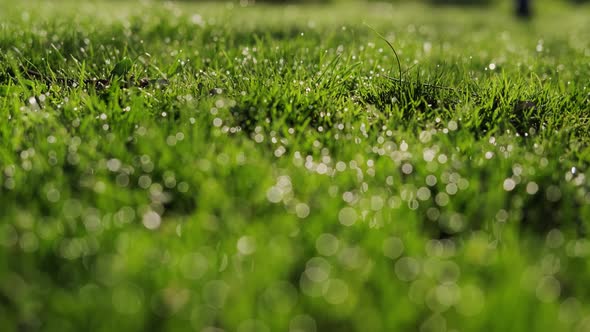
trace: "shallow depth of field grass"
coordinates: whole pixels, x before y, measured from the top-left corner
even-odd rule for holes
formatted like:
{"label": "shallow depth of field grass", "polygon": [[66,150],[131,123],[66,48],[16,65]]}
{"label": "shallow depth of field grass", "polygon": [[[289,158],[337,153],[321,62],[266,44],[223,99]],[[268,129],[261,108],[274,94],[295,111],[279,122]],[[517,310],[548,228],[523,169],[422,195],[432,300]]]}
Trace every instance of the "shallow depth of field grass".
{"label": "shallow depth of field grass", "polygon": [[[432,7],[408,2],[399,5],[346,3],[312,7],[143,2],[17,2],[2,0],[0,8],[0,324],[2,331],[590,331],[590,179],[586,174],[590,158],[590,7],[538,1],[535,19],[525,22],[515,20],[505,5],[477,8]],[[393,52],[379,34],[392,44],[400,59]]]}

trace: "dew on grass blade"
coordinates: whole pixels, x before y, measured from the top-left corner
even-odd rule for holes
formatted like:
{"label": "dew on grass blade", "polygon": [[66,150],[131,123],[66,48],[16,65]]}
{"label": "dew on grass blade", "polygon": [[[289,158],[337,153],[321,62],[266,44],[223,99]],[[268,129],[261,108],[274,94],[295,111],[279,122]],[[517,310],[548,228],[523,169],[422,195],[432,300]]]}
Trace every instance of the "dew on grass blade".
{"label": "dew on grass blade", "polygon": [[202,296],[204,303],[216,309],[222,309],[225,305],[230,291],[230,287],[225,281],[221,280],[212,280],[205,284],[202,290]]}
{"label": "dew on grass blade", "polygon": [[567,323],[571,324],[577,321],[582,317],[583,311],[583,307],[581,301],[574,297],[569,297],[560,304],[558,317],[561,322]]}
{"label": "dew on grass blade", "polygon": [[299,286],[302,292],[309,297],[316,298],[321,296],[326,283],[327,279],[324,279],[324,281],[319,283],[312,280],[309,277],[306,273],[302,273],[299,282]]}
{"label": "dew on grass blade", "polygon": [[553,229],[547,233],[546,240],[546,246],[553,249],[558,248],[563,245],[564,241],[565,241],[563,233],[558,229]]}
{"label": "dew on grass blade", "polygon": [[209,262],[205,256],[199,252],[195,252],[193,253],[187,254],[181,259],[180,264],[180,269],[184,277],[192,280],[196,280],[201,278],[207,271],[209,266]]}
{"label": "dew on grass blade", "polygon": [[435,175],[434,175],[431,174],[426,177],[425,182],[428,186],[432,187],[436,185],[437,181],[437,179]]}
{"label": "dew on grass blade", "polygon": [[346,207],[341,209],[338,215],[338,219],[341,224],[345,226],[351,226],[356,222],[358,217],[356,212],[354,208],[350,207]]}
{"label": "dew on grass blade", "polygon": [[60,200],[61,196],[61,194],[59,190],[54,187],[50,187],[45,192],[47,200],[52,203],[56,203]]}
{"label": "dew on grass blade", "polygon": [[138,184],[141,188],[146,189],[148,189],[152,183],[152,180],[150,176],[148,175],[141,175],[138,180]]}
{"label": "dew on grass blade", "polygon": [[395,272],[398,278],[402,281],[411,281],[415,279],[419,276],[421,269],[420,262],[416,259],[412,257],[401,257],[395,264]]}
{"label": "dew on grass blade", "polygon": [[384,207],[385,203],[385,202],[381,196],[380,196],[374,195],[376,196],[372,196],[370,200],[370,204],[371,210],[375,211],[379,211]]}
{"label": "dew on grass blade", "polygon": [[332,267],[330,263],[326,259],[319,257],[314,257],[309,260],[306,264],[305,274],[311,281],[316,282],[321,282],[326,281],[330,274]]}
{"label": "dew on grass blade", "polygon": [[383,254],[387,257],[394,260],[398,258],[403,254],[405,247],[401,239],[397,237],[389,237],[391,238],[387,238],[383,241],[382,248]]}
{"label": "dew on grass blade", "polygon": [[452,283],[445,283],[432,288],[429,291],[426,295],[425,301],[428,307],[434,312],[443,312],[449,309],[452,305],[456,303],[460,297],[460,289],[456,284]]}
{"label": "dew on grass blade", "polygon": [[310,213],[310,209],[308,205],[304,203],[298,203],[295,207],[296,216],[302,219],[306,218]]}
{"label": "dew on grass blade", "polygon": [[32,253],[36,251],[39,247],[39,241],[37,236],[32,232],[26,232],[20,236],[19,240],[19,244],[22,250],[27,253]]}
{"label": "dew on grass blade", "polygon": [[[450,183],[446,185],[445,190],[449,195],[454,195],[458,192],[458,188],[456,184],[454,183]],[[426,189],[428,190],[427,187]]]}
{"label": "dew on grass blade", "polygon": [[446,332],[447,330],[447,322],[445,318],[441,315],[438,313],[436,313],[424,321],[420,326],[419,332]]}
{"label": "dew on grass blade", "polygon": [[331,256],[337,253],[340,246],[340,242],[338,238],[330,233],[324,233],[317,237],[315,244],[316,248],[319,254],[326,256]]}
{"label": "dew on grass blade", "polygon": [[160,227],[161,221],[161,217],[157,212],[149,210],[145,213],[144,214],[142,218],[142,222],[145,227],[150,230],[154,230]]}
{"label": "dew on grass blade", "polygon": [[[417,190],[416,194],[417,198],[422,201],[426,201],[430,199],[431,195],[431,190],[426,187],[421,187]],[[448,188],[447,191],[448,193]]]}
{"label": "dew on grass blade", "polygon": [[243,236],[238,239],[237,244],[237,248],[239,252],[240,253],[244,255],[249,255],[253,254],[256,250],[256,241],[254,237],[250,236]]}
{"label": "dew on grass blade", "polygon": [[442,207],[447,206],[450,201],[449,195],[443,192],[439,192],[435,197],[435,200],[436,204]]}
{"label": "dew on grass blade", "polygon": [[557,300],[561,292],[561,284],[557,279],[552,276],[546,276],[541,279],[538,283],[536,289],[536,295],[539,300],[543,302],[548,303],[553,302]]}
{"label": "dew on grass blade", "polygon": [[546,189],[545,196],[546,194],[546,199],[551,202],[557,202],[561,199],[562,193],[559,187],[555,185],[551,185]]}
{"label": "dew on grass blade", "polygon": [[290,282],[279,280],[269,285],[264,291],[262,295],[262,299],[264,306],[273,312],[285,315],[291,313],[298,303],[298,291]]}
{"label": "dew on grass blade", "polygon": [[504,180],[503,185],[503,189],[506,191],[512,191],[516,187],[516,183],[512,178],[508,178]]}
{"label": "dew on grass blade", "polygon": [[329,279],[326,284],[323,291],[323,296],[326,301],[331,304],[336,305],[343,303],[348,298],[349,294],[349,287],[347,283],[342,280],[338,279]]}
{"label": "dew on grass blade", "polygon": [[539,189],[539,187],[536,182],[532,181],[528,183],[527,182],[526,191],[529,195],[533,195],[537,193]]}
{"label": "dew on grass blade", "polygon": [[401,168],[402,172],[407,175],[411,174],[413,171],[413,167],[412,165],[408,163],[404,163]]}

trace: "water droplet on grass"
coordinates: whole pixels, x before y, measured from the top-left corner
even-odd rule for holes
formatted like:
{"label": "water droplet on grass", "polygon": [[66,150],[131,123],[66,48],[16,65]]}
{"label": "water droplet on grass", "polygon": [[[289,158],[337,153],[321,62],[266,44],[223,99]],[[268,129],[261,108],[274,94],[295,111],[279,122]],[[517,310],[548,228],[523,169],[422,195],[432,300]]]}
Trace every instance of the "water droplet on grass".
{"label": "water droplet on grass", "polygon": [[561,292],[561,287],[560,283],[557,279],[552,276],[547,276],[542,278],[537,285],[536,291],[536,295],[539,300],[546,303],[555,302],[553,301],[557,300]]}
{"label": "water droplet on grass", "polygon": [[403,257],[398,260],[395,265],[395,272],[398,278],[402,281],[411,281],[415,279],[419,276],[421,269],[419,261],[414,258],[410,257]]}
{"label": "water droplet on grass", "polygon": [[384,240],[382,247],[383,254],[387,257],[391,259],[396,259],[401,256],[403,252],[405,247],[401,239],[400,239],[396,237],[391,237]]}
{"label": "water droplet on grass", "polygon": [[295,208],[296,215],[300,218],[302,219],[307,217],[310,213],[310,209],[308,205],[304,203],[298,203]]}
{"label": "water droplet on grass", "polygon": [[185,255],[180,262],[180,269],[185,278],[195,280],[201,278],[206,272],[208,270],[209,264],[206,257],[198,252]]}
{"label": "water droplet on grass", "polygon": [[341,209],[338,215],[339,222],[343,225],[346,226],[351,226],[356,222],[358,217],[356,212],[354,208],[348,207],[344,207],[346,208]]}
{"label": "water droplet on grass", "polygon": [[154,211],[148,211],[143,215],[142,222],[144,226],[148,229],[153,230],[158,229],[161,223],[161,218],[159,214]]}
{"label": "water droplet on grass", "polygon": [[511,178],[508,178],[504,180],[503,185],[503,189],[506,191],[510,191],[514,190],[515,186],[516,186],[516,182]]}
{"label": "water droplet on grass", "polygon": [[339,241],[337,237],[333,235],[328,233],[324,233],[319,236],[316,240],[316,250],[322,255],[326,256],[330,256],[335,255],[339,248]]}
{"label": "water droplet on grass", "polygon": [[221,280],[214,280],[207,283],[203,288],[202,294],[204,302],[209,305],[215,308],[220,309],[224,307],[229,294],[230,288],[227,283]]}
{"label": "water droplet on grass", "polygon": [[237,248],[240,253],[244,255],[249,255],[253,254],[256,250],[256,243],[254,238],[250,236],[243,236],[238,239],[237,244]]}
{"label": "water droplet on grass", "polygon": [[528,183],[526,187],[526,191],[529,195],[533,195],[537,193],[539,189],[539,187],[536,182],[532,181]]}
{"label": "water droplet on grass", "polygon": [[552,229],[554,230],[549,231],[546,237],[546,243],[547,247],[552,248],[557,248],[564,244],[564,237],[562,232],[561,231],[557,229]]}
{"label": "water droplet on grass", "polygon": [[349,292],[349,288],[347,284],[343,280],[337,279],[328,280],[324,289],[323,295],[326,302],[330,303],[335,305],[343,303],[348,298]]}

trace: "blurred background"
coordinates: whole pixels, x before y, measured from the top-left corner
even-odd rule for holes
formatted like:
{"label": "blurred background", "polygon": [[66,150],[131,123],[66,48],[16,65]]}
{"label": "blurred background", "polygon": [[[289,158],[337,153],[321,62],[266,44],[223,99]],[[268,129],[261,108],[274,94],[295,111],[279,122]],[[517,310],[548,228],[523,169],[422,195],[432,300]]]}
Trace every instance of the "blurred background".
{"label": "blurred background", "polygon": [[[234,0],[244,6],[259,4],[284,5],[309,4],[327,4],[366,3],[403,4],[426,4],[438,6],[490,7],[499,6],[505,8],[511,8],[516,15],[527,18],[533,17],[535,13],[535,9],[540,9],[548,11],[552,11],[552,6],[561,3],[568,3],[572,5],[590,4],[590,0]],[[210,0],[176,0],[183,2],[213,2]],[[222,1],[212,1],[216,3]]]}
{"label": "blurred background", "polygon": [[[438,5],[490,5],[502,3],[513,3],[515,6],[518,1],[523,2],[520,0],[241,0],[238,2],[245,4],[263,3],[286,4],[314,4],[335,3],[358,2],[373,2],[396,3],[416,3],[420,2]],[[550,2],[567,2],[577,4],[590,3],[590,0],[554,0]],[[532,6],[538,2],[541,3],[548,2],[543,0],[530,0],[525,2],[529,2]],[[208,0],[181,0],[183,1],[204,2]]]}

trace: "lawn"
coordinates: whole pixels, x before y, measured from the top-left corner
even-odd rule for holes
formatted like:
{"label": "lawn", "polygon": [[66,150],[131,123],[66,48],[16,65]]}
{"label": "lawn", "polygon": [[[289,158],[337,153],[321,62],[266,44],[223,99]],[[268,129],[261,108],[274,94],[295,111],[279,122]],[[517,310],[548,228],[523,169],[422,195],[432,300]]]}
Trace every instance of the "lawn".
{"label": "lawn", "polygon": [[2,331],[306,331],[590,331],[590,176],[586,176],[590,155],[590,6],[538,0],[533,20],[515,20],[507,3],[485,7],[430,6],[412,0],[394,4],[341,2],[325,5],[257,5],[243,7],[236,3],[84,1],[0,1],[0,324]]}

